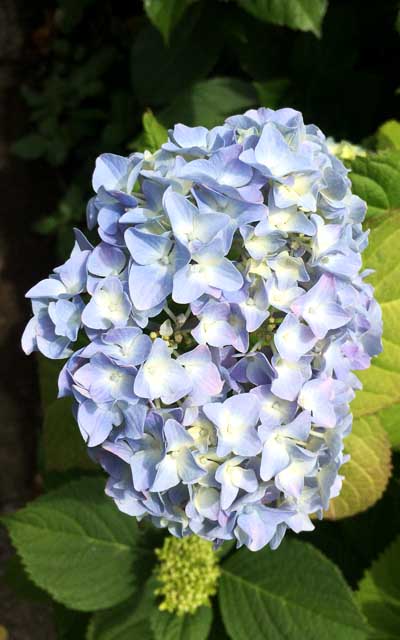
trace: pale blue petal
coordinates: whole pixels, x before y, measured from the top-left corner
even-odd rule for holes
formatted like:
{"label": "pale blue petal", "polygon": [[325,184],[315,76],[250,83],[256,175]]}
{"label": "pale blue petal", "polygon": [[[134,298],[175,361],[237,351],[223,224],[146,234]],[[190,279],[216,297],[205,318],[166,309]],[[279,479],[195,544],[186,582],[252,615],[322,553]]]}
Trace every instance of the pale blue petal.
{"label": "pale blue petal", "polygon": [[159,263],[155,263],[147,266],[131,265],[129,276],[129,289],[132,301],[135,307],[140,311],[148,310],[164,302],[168,295],[172,292],[173,284],[173,278],[170,267]]}
{"label": "pale blue petal", "polygon": [[151,492],[158,492],[167,490],[179,484],[180,480],[177,470],[176,464],[176,460],[171,454],[167,454],[158,465],[155,479],[151,487]]}
{"label": "pale blue petal", "polygon": [[168,254],[172,246],[171,240],[167,237],[143,232],[134,228],[130,228],[125,231],[125,242],[130,253],[135,262],[142,265],[150,265],[160,260]]}
{"label": "pale blue petal", "polygon": [[104,277],[111,275],[118,275],[123,269],[126,262],[126,258],[122,250],[121,250],[102,241],[92,252],[87,262],[88,269],[92,274]]}
{"label": "pale blue petal", "polygon": [[193,302],[199,298],[208,290],[208,286],[205,275],[198,267],[198,265],[187,265],[175,273],[173,280],[173,284],[172,297],[174,301],[181,304],[185,304]]}
{"label": "pale blue petal", "polygon": [[288,314],[284,319],[274,336],[274,342],[280,356],[287,361],[295,362],[308,352],[312,350],[317,341],[317,338],[308,326],[299,322],[299,320],[292,314]]}
{"label": "pale blue petal", "polygon": [[202,476],[206,474],[205,470],[197,464],[191,452],[187,449],[181,449],[177,458],[177,470],[179,475],[181,479],[184,484],[192,484],[198,482]]}
{"label": "pale blue petal", "polygon": [[124,433],[124,437],[135,439],[143,437],[145,421],[147,413],[147,409],[145,405],[141,403],[134,405],[128,404],[122,411],[125,420]]}
{"label": "pale blue petal", "polygon": [[28,298],[57,298],[62,295],[66,293],[66,289],[62,282],[58,279],[54,278],[50,278],[41,281],[29,290],[25,295]]}
{"label": "pale blue petal", "polygon": [[89,447],[93,447],[99,445],[107,438],[113,427],[113,415],[109,407],[100,407],[90,400],[87,400],[79,406],[77,418],[80,430]]}
{"label": "pale blue petal", "polygon": [[164,428],[164,432],[167,444],[167,448],[166,451],[169,452],[178,450],[182,447],[192,446],[194,443],[193,439],[190,435],[180,423],[173,419],[168,419],[165,424]]}
{"label": "pale blue petal", "polygon": [[264,481],[268,481],[274,477],[278,473],[287,467],[290,462],[290,457],[284,442],[279,442],[272,436],[265,444],[263,448],[260,471],[260,476]]}
{"label": "pale blue petal", "polygon": [[106,153],[99,156],[96,161],[96,165],[92,180],[92,184],[94,191],[98,191],[101,186],[108,190],[111,189],[118,189],[125,178],[129,164],[129,159],[115,154]]}

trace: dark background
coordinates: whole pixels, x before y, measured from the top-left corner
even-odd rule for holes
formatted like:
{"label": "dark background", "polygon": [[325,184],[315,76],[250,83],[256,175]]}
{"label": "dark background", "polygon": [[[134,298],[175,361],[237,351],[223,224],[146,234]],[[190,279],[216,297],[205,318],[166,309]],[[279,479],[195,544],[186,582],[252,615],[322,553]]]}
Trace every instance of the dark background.
{"label": "dark background", "polygon": [[[84,226],[85,201],[90,194],[90,176],[96,155],[103,151],[127,154],[142,145],[142,114],[149,107],[166,127],[180,120],[189,125],[202,124],[213,126],[230,114],[254,106],[291,106],[302,110],[306,122],[316,122],[327,135],[372,146],[377,127],[398,114],[400,36],[396,28],[398,1],[386,0],[378,3],[361,0],[331,0],[322,28],[322,38],[257,20],[232,2],[213,0],[194,2],[173,31],[168,47],[144,14],[141,1],[71,0],[24,2],[13,0],[0,0],[0,188],[2,208],[0,242],[0,404],[0,513],[15,509],[40,491],[40,477],[36,470],[37,440],[41,420],[34,358],[25,358],[19,347],[20,336],[30,312],[23,293],[67,255],[72,243],[71,226]],[[6,586],[0,586],[0,622],[10,630],[12,640],[33,640],[53,637],[51,615],[41,606],[18,602]],[[351,582],[360,577],[356,538],[345,521],[321,536],[320,546],[339,562]],[[369,541],[359,554],[366,556],[387,542],[398,523],[389,524],[382,539]],[[352,531],[370,528],[372,515],[352,519]],[[6,560],[10,552],[6,541],[0,545],[0,561]],[[398,485],[393,484],[386,499],[394,501]],[[351,552],[337,545],[344,533]],[[373,517],[380,518],[379,503]]]}

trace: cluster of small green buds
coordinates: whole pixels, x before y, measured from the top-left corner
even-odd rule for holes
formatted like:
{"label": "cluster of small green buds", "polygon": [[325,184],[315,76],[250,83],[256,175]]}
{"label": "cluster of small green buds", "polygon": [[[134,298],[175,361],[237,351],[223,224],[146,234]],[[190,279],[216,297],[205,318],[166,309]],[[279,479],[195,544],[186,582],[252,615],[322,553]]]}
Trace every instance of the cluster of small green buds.
{"label": "cluster of small green buds", "polygon": [[162,597],[159,607],[160,610],[175,613],[179,616],[186,614],[193,614],[200,606],[210,606],[210,598],[217,592],[217,583],[220,573],[218,558],[212,547],[212,543],[195,536],[189,536],[182,539],[171,537],[166,538],[163,547],[155,551],[159,561],[155,574],[160,586],[155,590],[155,594]]}

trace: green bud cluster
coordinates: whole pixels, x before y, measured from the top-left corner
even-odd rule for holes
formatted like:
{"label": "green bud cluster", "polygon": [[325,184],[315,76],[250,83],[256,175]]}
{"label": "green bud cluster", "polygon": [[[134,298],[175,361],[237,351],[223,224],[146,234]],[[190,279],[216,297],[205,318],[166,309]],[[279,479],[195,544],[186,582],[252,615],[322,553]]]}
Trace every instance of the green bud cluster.
{"label": "green bud cluster", "polygon": [[162,597],[159,607],[160,610],[175,613],[179,616],[186,614],[193,614],[200,606],[210,606],[210,598],[217,592],[217,583],[220,573],[217,557],[212,547],[212,543],[195,536],[189,536],[182,539],[171,537],[166,538],[163,547],[155,551],[159,561],[155,574],[160,586],[155,590],[155,594]]}

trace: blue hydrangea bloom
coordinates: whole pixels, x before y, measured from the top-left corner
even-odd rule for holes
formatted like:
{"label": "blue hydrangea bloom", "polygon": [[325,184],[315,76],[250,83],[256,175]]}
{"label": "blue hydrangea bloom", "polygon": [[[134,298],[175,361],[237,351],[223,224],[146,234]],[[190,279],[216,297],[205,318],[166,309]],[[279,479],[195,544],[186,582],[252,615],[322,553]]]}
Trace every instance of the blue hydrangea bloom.
{"label": "blue hydrangea bloom", "polygon": [[213,129],[176,124],[164,146],[154,153],[134,153],[127,158],[107,153],[97,159],[93,177],[94,195],[87,207],[87,227],[98,232],[99,242],[94,247],[79,230],[71,257],[27,293],[34,311],[21,340],[26,354],[39,349],[47,358],[68,358],[59,378],[59,396],[73,396],[77,422],[90,454],[109,474],[106,491],[121,511],[140,519],[145,517],[179,537],[195,534],[218,544],[230,538],[252,550],[278,546],[288,528],[297,533],[314,529],[310,514],[321,515],[341,487],[340,467],[346,460],[342,441],[351,429],[350,403],[360,383],[352,371],[366,368],[381,349],[382,322],[380,309],[361,269],[361,254],[369,240],[361,225],[366,204],[352,193],[347,169],[329,150],[325,137],[315,125],[305,125],[301,114],[291,109],[272,110],[263,108],[232,117]]}

